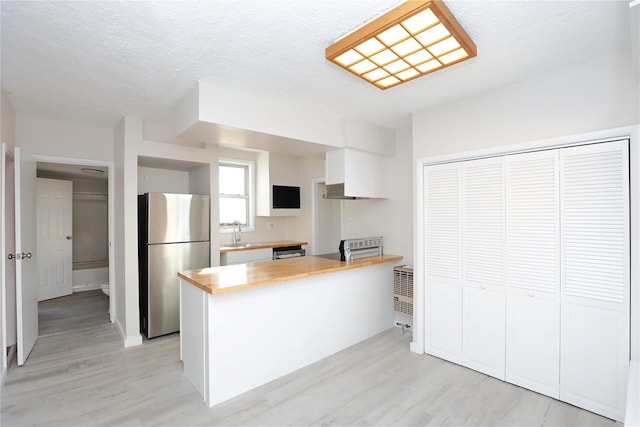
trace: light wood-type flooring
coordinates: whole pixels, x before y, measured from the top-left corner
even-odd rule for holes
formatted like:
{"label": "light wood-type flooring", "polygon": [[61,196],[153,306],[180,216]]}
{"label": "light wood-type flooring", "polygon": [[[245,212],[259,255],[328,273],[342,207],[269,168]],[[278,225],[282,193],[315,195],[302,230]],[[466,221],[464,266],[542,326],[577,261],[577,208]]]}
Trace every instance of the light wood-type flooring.
{"label": "light wood-type flooring", "polygon": [[[224,403],[208,409],[194,387],[183,377],[179,353],[179,335],[174,334],[145,341],[143,345],[125,349],[115,327],[110,324],[63,334],[41,337],[24,367],[11,366],[2,392],[1,419],[3,426],[45,425],[50,426],[135,426],[139,425],[206,426],[361,425],[402,426],[436,425],[587,426],[615,426],[614,422],[591,413],[430,356],[413,354],[409,350],[410,335],[394,328],[334,355]],[[255,361],[260,364],[260,348],[255,349]]]}
{"label": "light wood-type flooring", "polygon": [[88,291],[77,292],[70,295],[58,298],[42,301],[38,303],[39,323],[39,336],[43,336],[69,332],[90,327],[107,324],[110,322],[108,313],[109,307],[109,297],[104,294],[100,289]]}

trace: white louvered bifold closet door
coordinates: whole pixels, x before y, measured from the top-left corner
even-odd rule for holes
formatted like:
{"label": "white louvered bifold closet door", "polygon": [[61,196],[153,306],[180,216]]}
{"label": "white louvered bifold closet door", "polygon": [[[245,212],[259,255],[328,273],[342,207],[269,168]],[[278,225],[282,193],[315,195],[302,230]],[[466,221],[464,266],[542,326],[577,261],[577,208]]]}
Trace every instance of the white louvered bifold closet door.
{"label": "white louvered bifold closet door", "polygon": [[630,282],[629,249],[629,181],[628,140],[564,149],[560,151],[562,264],[561,269],[562,303],[561,316],[561,383],[560,396],[562,400],[621,421],[624,415],[627,375],[629,359],[629,286]]}
{"label": "white louvered bifold closet door", "polygon": [[463,308],[462,349],[463,365],[503,380],[505,376],[505,244],[504,156],[463,162],[462,166],[463,234]]}
{"label": "white louvered bifold closet door", "polygon": [[460,163],[424,166],[424,194],[425,290],[426,304],[425,323],[425,352],[456,363],[461,363],[462,333],[462,295],[461,240]]}
{"label": "white louvered bifold closet door", "polygon": [[506,262],[507,267],[506,344],[506,380],[529,389],[559,399],[560,328],[559,193],[558,162],[559,155],[558,150],[552,150],[506,156],[506,212],[507,240]]}

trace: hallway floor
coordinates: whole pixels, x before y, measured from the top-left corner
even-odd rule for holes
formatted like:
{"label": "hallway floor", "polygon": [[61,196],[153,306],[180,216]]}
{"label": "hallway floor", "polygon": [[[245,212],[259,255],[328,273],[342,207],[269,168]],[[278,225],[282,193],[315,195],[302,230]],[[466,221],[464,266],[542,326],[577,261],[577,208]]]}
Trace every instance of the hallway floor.
{"label": "hallway floor", "polygon": [[62,297],[39,302],[38,304],[39,320],[39,336],[45,336],[70,332],[93,327],[109,323],[109,297],[105,295],[100,289],[88,291],[78,292]]}

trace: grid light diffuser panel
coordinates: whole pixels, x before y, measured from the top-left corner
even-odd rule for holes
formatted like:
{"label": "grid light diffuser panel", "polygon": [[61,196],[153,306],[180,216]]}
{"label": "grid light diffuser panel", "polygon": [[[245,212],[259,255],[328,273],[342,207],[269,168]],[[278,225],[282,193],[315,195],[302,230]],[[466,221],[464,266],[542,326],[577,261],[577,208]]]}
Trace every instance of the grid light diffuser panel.
{"label": "grid light diffuser panel", "polygon": [[386,89],[476,56],[476,46],[442,1],[409,0],[341,39],[325,50],[326,58],[381,89]]}

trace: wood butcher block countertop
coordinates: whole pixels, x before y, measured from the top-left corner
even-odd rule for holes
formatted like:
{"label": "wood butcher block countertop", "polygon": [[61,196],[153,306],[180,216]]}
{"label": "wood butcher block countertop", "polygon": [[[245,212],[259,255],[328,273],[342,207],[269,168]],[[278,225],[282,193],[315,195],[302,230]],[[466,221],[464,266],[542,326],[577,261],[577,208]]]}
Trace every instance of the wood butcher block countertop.
{"label": "wood butcher block countertop", "polygon": [[304,241],[284,240],[280,240],[276,241],[257,242],[245,243],[241,243],[237,246],[220,245],[220,253],[240,251],[259,249],[268,248],[276,248],[292,246],[301,246],[306,245],[309,243]]}
{"label": "wood butcher block countertop", "polygon": [[374,265],[383,263],[400,261],[404,257],[397,255],[386,254],[381,256],[365,258],[348,262],[337,261],[314,256],[306,256],[302,257],[250,263],[200,269],[178,272],[178,277],[211,294],[218,294],[261,286],[318,275]]}

